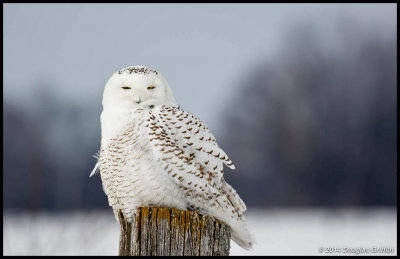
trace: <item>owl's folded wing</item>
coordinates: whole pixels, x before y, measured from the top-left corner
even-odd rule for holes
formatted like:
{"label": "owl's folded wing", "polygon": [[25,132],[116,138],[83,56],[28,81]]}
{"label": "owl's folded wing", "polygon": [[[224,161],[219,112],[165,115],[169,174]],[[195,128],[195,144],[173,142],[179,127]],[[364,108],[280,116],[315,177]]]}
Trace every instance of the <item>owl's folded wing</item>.
{"label": "owl's folded wing", "polygon": [[176,106],[161,106],[160,109],[155,109],[150,112],[146,120],[150,142],[153,146],[157,157],[163,165],[164,171],[168,173],[180,186],[189,190],[193,188],[201,190],[210,199],[224,192],[235,207],[243,212],[246,208],[243,202],[231,186],[226,183],[223,178],[223,163],[233,169],[235,168],[232,162],[224,151],[220,148],[211,132],[201,120]]}

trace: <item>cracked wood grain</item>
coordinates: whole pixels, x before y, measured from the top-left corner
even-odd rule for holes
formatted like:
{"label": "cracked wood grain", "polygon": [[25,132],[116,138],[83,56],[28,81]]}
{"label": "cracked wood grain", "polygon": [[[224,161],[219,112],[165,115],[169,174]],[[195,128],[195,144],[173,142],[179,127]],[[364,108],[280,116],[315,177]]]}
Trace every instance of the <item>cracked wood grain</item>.
{"label": "cracked wood grain", "polygon": [[181,256],[228,256],[230,248],[230,228],[227,224],[208,215],[201,215],[193,211],[183,211],[171,208],[144,207],[140,207],[130,223],[119,212],[120,229],[121,229],[119,249],[119,255],[124,256],[170,256],[174,255]]}

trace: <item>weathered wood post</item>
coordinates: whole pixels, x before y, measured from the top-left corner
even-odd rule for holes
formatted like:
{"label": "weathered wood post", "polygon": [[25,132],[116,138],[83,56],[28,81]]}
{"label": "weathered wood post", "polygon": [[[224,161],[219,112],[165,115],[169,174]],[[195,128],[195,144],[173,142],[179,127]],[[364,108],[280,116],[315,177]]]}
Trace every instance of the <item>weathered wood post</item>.
{"label": "weathered wood post", "polygon": [[119,252],[119,256],[151,256],[155,255],[166,256],[172,256],[176,255],[187,256],[207,256],[205,255],[214,256],[219,255],[228,257],[230,248],[230,238],[231,234],[229,226],[211,216],[205,215],[203,216],[193,211],[183,211],[175,209],[152,207],[141,207],[138,214],[131,224],[125,220],[120,212],[119,216],[121,229]]}

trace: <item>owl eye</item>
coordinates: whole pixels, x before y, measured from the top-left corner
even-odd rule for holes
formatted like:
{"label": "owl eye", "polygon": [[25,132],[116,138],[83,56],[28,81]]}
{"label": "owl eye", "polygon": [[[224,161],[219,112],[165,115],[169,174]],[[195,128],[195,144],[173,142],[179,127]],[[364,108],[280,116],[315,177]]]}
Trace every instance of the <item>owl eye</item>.
{"label": "owl eye", "polygon": [[127,90],[132,88],[131,87],[125,86],[123,87],[120,88]]}
{"label": "owl eye", "polygon": [[154,89],[156,87],[152,86],[148,86],[147,89],[150,90]]}

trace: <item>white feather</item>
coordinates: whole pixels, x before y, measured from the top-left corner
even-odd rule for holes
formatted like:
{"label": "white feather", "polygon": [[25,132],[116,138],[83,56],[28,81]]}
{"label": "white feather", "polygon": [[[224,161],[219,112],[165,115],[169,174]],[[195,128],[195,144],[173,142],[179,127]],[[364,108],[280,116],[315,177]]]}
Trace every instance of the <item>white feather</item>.
{"label": "white feather", "polygon": [[[100,165],[98,161],[97,163],[96,162],[95,166],[91,172],[89,176],[90,177],[91,177],[96,173],[99,168],[99,164]],[[100,156],[100,153],[98,152],[94,155],[93,156],[97,161],[99,160]]]}

